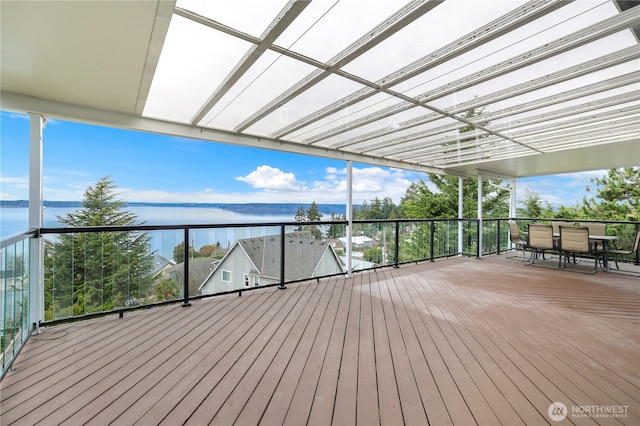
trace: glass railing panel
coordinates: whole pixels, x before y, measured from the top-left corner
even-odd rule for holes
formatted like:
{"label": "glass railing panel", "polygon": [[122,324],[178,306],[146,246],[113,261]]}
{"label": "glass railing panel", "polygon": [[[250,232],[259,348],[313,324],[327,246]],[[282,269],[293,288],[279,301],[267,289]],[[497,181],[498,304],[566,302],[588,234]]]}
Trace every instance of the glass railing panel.
{"label": "glass railing panel", "polygon": [[399,223],[399,237],[398,241],[399,249],[398,251],[399,263],[404,263],[424,260],[430,258],[431,252],[430,248],[431,234],[431,221],[407,221]]}
{"label": "glass railing panel", "polygon": [[[57,320],[139,306],[173,298],[180,297],[181,293],[176,294],[175,286],[169,286],[163,282],[156,293],[156,286],[162,279],[160,272],[175,263],[172,259],[176,252],[176,247],[184,246],[175,231],[134,231],[87,232],[48,234],[44,237],[44,251],[45,321]],[[171,245],[175,246],[172,255],[168,253]]]}
{"label": "glass railing panel", "polygon": [[0,348],[2,352],[2,375],[28,336],[30,323],[29,316],[30,256],[30,239],[26,237],[2,247],[0,251],[0,270],[1,275],[0,290],[0,326],[2,327],[0,335]]}
{"label": "glass railing panel", "polygon": [[509,248],[509,237],[507,221],[502,219],[484,219],[482,223],[482,241],[483,245],[482,252],[483,255],[494,254]]}
{"label": "glass railing panel", "polygon": [[478,225],[478,220],[473,220],[467,219],[463,221],[463,255],[473,257],[478,255]]}
{"label": "glass railing panel", "polygon": [[153,269],[151,273],[153,280],[152,287],[146,299],[143,303],[158,303],[183,299],[184,267],[185,250],[184,249],[184,236],[185,234],[183,229],[169,229],[167,230],[158,230],[148,231],[150,251],[153,255]]}
{"label": "glass railing panel", "polygon": [[611,243],[613,249],[614,249],[629,253],[620,253],[618,252],[612,255],[610,260],[616,262],[618,265],[613,267],[625,269],[624,268],[623,264],[626,263],[638,265],[640,262],[640,248],[634,252],[634,246],[636,230],[640,229],[640,225],[628,224],[622,224],[608,223],[606,229],[606,234],[610,236],[616,236],[617,239]]}
{"label": "glass railing panel", "polygon": [[458,254],[458,220],[442,220],[440,221],[434,221],[434,249],[433,247],[434,258],[454,256]]}
{"label": "glass railing panel", "polygon": [[292,226],[271,225],[267,226],[232,226],[221,228],[190,229],[189,233],[193,246],[194,257],[189,259],[189,296],[193,297],[225,293],[281,284],[282,236],[284,231],[285,254],[290,254],[291,259],[285,258],[285,270],[291,269],[290,273],[285,272],[284,281],[294,281],[302,278],[299,266],[299,257],[296,253],[300,239],[307,241],[316,241],[310,229],[303,226]]}
{"label": "glass railing panel", "polygon": [[377,221],[373,222],[360,222],[354,223],[352,243],[352,270],[356,271],[370,269],[395,263],[395,222],[383,221]]}
{"label": "glass railing panel", "polygon": [[346,224],[342,223],[331,223],[323,226],[322,228],[324,236],[324,241],[331,246],[333,251],[339,260],[343,271],[347,272],[347,267],[346,238],[347,228]]}

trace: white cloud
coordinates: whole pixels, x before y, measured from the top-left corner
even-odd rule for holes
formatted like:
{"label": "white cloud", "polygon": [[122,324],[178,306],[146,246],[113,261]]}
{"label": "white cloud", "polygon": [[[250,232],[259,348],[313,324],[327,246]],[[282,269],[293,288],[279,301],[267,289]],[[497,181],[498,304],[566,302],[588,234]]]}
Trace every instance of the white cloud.
{"label": "white cloud", "polygon": [[[359,168],[353,167],[353,200],[355,204],[359,204],[364,201],[369,201],[377,197],[381,199],[389,196],[397,205],[405,194],[408,187],[412,182],[418,179],[419,174],[398,169],[387,169],[379,167],[369,167]],[[333,168],[327,168],[326,184],[331,186],[336,193],[342,200],[346,200],[347,179],[346,181],[347,168],[339,170]]]}
{"label": "white cloud", "polygon": [[524,178],[519,180],[517,188],[517,198],[519,201],[523,199],[525,194],[525,188],[537,194],[541,200],[545,201],[556,207],[561,205],[571,207],[581,204],[584,197],[588,198],[595,195],[592,193],[587,193],[586,188],[592,186],[591,179],[604,176],[607,172],[606,170],[591,171],[563,174],[541,177]]}
{"label": "white cloud", "polygon": [[258,189],[262,189],[274,191],[298,191],[303,189],[303,185],[300,184],[293,173],[288,173],[276,168],[266,165],[260,165],[257,169],[245,176],[235,177],[236,180],[247,183],[252,187]]}
{"label": "white cloud", "polygon": [[22,176],[0,176],[0,185],[8,185],[16,187],[28,189],[29,185],[29,178]]}
{"label": "white cloud", "polygon": [[566,186],[573,187],[578,187],[582,189],[587,186],[591,186],[591,179],[601,177],[607,174],[607,170],[596,170],[594,171],[580,172],[574,173],[570,173],[561,175],[557,175],[557,177],[562,179],[566,179]]}
{"label": "white cloud", "polygon": [[[345,204],[347,195],[347,168],[326,167],[323,176],[315,181],[300,181],[294,173],[267,165],[262,165],[246,175],[234,178],[249,185],[253,189],[247,192],[225,192],[221,189],[204,188],[200,189],[174,192],[160,189],[140,190],[130,187],[117,186],[118,198],[126,201],[137,202],[198,203],[302,203]],[[390,197],[397,204],[404,195],[409,185],[420,177],[415,172],[371,166],[373,167],[353,167],[353,202],[357,204],[377,198]],[[54,170],[45,177],[44,199],[49,200],[81,200],[86,189],[96,182],[82,173],[73,173],[63,170]],[[28,177],[1,177],[3,199],[28,199]]]}
{"label": "white cloud", "polygon": [[5,200],[9,200],[28,199],[29,195],[29,181],[28,177],[18,176],[0,176],[0,199]]}
{"label": "white cloud", "polygon": [[[301,203],[342,204],[346,203],[346,168],[340,170],[330,167],[325,169],[326,175],[321,179],[310,182],[302,182],[297,179],[294,173],[288,172],[266,165],[262,165],[252,172],[236,179],[250,185],[255,191],[247,192],[223,193],[218,190],[207,188],[202,190],[189,192],[173,192],[158,190],[141,191],[130,188],[118,187],[119,198],[127,201],[146,202],[199,203]],[[391,197],[397,204],[412,181],[417,180],[418,174],[401,170],[373,167],[353,168],[354,183],[353,202],[357,204],[377,198]]]}

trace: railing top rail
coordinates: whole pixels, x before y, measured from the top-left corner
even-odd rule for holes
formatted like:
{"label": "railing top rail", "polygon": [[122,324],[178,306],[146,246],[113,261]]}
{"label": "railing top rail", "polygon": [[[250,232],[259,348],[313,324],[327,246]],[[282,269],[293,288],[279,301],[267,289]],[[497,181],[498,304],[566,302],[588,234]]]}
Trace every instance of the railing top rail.
{"label": "railing top rail", "polygon": [[29,230],[9,236],[0,240],[0,249],[4,248],[11,245],[15,243],[31,237],[37,234],[37,229],[32,229],[34,230]]}
{"label": "railing top rail", "polygon": [[[348,225],[348,220],[334,220],[332,221],[306,221],[272,222],[226,223],[191,224],[167,225],[149,225],[145,224],[121,226],[94,226],[72,227],[47,227],[29,230],[4,238],[0,241],[3,248],[26,238],[48,234],[88,233],[93,232],[111,232],[173,230],[198,229],[269,227],[315,225],[319,226],[328,225]],[[555,221],[590,223],[623,224],[640,226],[640,221],[599,220],[575,218],[571,219],[561,218],[538,218],[518,217],[512,218],[482,218],[484,222],[513,220],[526,221],[538,221],[542,222]],[[423,222],[477,221],[479,218],[437,218],[397,219],[361,219],[353,220],[353,224],[376,223],[400,223]]]}
{"label": "railing top rail", "polygon": [[83,232],[109,232],[132,231],[176,230],[195,229],[230,228],[270,227],[312,225],[321,225],[346,224],[348,221],[299,222],[298,221],[293,221],[289,222],[259,222],[227,223],[193,224],[165,225],[138,225],[116,226],[95,226],[40,228],[40,234],[82,233]]}
{"label": "railing top rail", "polygon": [[640,225],[640,221],[632,221],[610,220],[589,219],[575,218],[536,218],[518,217],[515,218],[509,218],[509,220],[532,221],[548,222],[552,221],[557,222],[569,222],[592,223],[619,224],[632,225]]}

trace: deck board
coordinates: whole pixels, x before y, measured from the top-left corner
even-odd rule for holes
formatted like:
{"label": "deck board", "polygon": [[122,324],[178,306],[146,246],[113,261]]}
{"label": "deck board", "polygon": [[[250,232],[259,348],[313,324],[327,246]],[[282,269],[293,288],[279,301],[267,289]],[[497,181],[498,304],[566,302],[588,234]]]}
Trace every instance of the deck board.
{"label": "deck board", "polygon": [[397,385],[388,330],[383,308],[381,288],[384,287],[384,273],[378,272],[371,280],[372,308],[374,335],[375,352],[377,373],[380,419],[382,424],[401,424],[403,420],[402,409]]}
{"label": "deck board", "polygon": [[347,280],[341,286],[341,296],[338,309],[327,345],[327,349],[314,397],[308,421],[309,424],[325,425],[332,423],[337,391],[337,385],[340,372],[340,365],[344,349],[346,327],[348,319],[352,296],[352,280]]}
{"label": "deck board", "polygon": [[30,339],[1,383],[1,425],[62,424],[195,424],[384,424],[553,424],[546,412],[551,402],[562,402],[569,406],[628,406],[623,417],[574,416],[567,420],[574,424],[639,424],[640,416],[640,278],[615,274],[584,275],[577,270],[554,271],[552,261],[527,267],[521,262],[496,256],[479,260],[464,258],[384,269],[289,285],[285,291],[272,288],[196,301],[189,307],[169,306],[133,312],[120,319],[115,316],[48,328]]}

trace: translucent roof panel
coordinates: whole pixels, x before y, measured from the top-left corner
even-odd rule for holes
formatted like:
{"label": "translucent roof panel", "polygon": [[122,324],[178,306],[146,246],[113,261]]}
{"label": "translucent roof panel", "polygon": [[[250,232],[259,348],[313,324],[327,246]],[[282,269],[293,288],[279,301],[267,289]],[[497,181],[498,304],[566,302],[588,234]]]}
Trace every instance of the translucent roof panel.
{"label": "translucent roof panel", "polygon": [[244,0],[235,0],[222,3],[218,1],[186,0],[177,0],[176,6],[190,11],[218,22],[224,25],[259,38],[271,23],[273,19],[287,4],[289,0],[270,0],[266,1]]}
{"label": "translucent roof panel", "polygon": [[243,56],[251,45],[245,41],[211,29],[178,16],[173,16],[144,111],[146,116],[189,122],[198,109],[206,100],[210,92],[212,92]]}
{"label": "translucent roof panel", "polygon": [[[233,129],[246,118],[248,114],[258,110],[297,81],[316,69],[311,66],[273,52],[265,52],[256,63],[227,93],[204,118],[200,123],[206,127],[219,127],[227,129]],[[279,117],[273,125],[283,126],[289,123],[284,117]],[[281,107],[280,112],[285,109]],[[285,117],[289,114],[283,113]]]}
{"label": "translucent roof panel", "polygon": [[[318,60],[324,63],[328,63],[337,55],[386,19],[408,4],[408,2],[400,0],[375,1],[365,0],[340,1],[330,0],[328,1],[313,1],[293,24],[277,39],[276,43],[293,50],[301,54]],[[330,36],[331,41],[327,42]]]}

